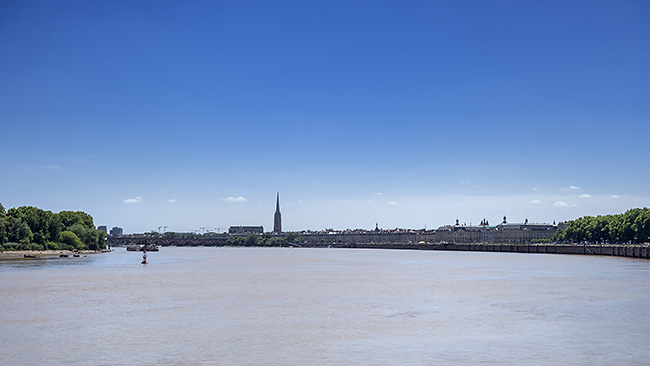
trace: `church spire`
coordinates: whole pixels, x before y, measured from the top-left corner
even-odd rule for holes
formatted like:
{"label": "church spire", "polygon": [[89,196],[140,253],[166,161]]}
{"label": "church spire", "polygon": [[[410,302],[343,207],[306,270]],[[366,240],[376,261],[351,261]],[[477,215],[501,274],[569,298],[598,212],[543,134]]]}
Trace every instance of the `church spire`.
{"label": "church spire", "polygon": [[276,209],[274,217],[274,224],[273,233],[280,234],[282,233],[281,216],[279,202],[279,192],[277,192],[276,201]]}

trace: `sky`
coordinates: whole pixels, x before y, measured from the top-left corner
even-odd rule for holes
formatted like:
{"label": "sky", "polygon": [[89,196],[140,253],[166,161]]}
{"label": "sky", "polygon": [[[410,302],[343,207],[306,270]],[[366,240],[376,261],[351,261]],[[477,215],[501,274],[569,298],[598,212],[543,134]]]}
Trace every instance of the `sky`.
{"label": "sky", "polygon": [[96,225],[123,227],[125,234],[153,231],[225,231],[230,225],[261,225],[272,230],[276,196],[279,191],[284,230],[404,228],[432,228],[456,222],[476,225],[484,218],[497,225],[505,215],[509,222],[557,222],[589,216],[621,213],[633,207],[650,207],[650,3],[642,0],[612,1],[335,1],[124,1],[0,0],[0,203],[5,207],[33,206],[49,211],[85,211],[93,216]]}

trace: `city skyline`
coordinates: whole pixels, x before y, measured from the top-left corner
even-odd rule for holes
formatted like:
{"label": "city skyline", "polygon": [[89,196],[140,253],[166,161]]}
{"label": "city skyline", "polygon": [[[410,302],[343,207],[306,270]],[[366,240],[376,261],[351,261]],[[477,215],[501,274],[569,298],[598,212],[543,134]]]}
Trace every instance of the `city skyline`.
{"label": "city skyline", "polygon": [[206,227],[225,229],[232,225],[274,226],[274,194],[282,192],[282,226],[284,231],[360,228],[432,228],[455,223],[499,222],[505,214],[511,222],[560,222],[584,216],[622,213],[631,208],[650,206],[647,141],[650,134],[650,48],[648,44],[650,3],[644,2],[518,2],[348,2],[306,3],[297,1],[216,3],[202,0],[189,5],[175,2],[37,2],[5,1],[0,4],[0,157],[0,202],[4,207],[33,206],[56,212],[67,210],[89,212],[97,225],[124,227],[124,233],[145,232],[167,226],[169,231],[190,231]]}

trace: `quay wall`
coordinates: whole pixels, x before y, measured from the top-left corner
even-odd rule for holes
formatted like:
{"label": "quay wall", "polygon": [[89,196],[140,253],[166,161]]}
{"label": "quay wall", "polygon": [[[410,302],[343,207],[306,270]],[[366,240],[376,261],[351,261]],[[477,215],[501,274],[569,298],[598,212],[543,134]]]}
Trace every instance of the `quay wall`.
{"label": "quay wall", "polygon": [[646,259],[650,259],[650,245],[644,245],[638,244],[634,245],[612,244],[614,245],[582,244],[510,244],[488,243],[444,244],[406,244],[386,243],[382,244],[370,243],[342,243],[344,244],[320,245],[315,245],[303,244],[302,247],[323,247],[350,248],[385,249],[422,250],[465,251],[498,252],[525,253],[559,254],[600,255],[625,257]]}
{"label": "quay wall", "polygon": [[[650,245],[644,244],[634,244],[630,245],[618,244],[544,244],[478,243],[449,243],[427,244],[425,234],[411,233],[413,234],[387,234],[361,235],[326,234],[302,236],[303,241],[299,244],[294,244],[292,246],[320,248],[357,248],[380,249],[427,250],[468,251],[497,252],[595,255],[602,255],[650,259]],[[227,235],[206,239],[173,239],[151,238],[109,238],[107,243],[112,246],[135,244],[149,244],[153,243],[164,246],[222,246],[227,245]],[[307,236],[310,240],[305,240]]]}

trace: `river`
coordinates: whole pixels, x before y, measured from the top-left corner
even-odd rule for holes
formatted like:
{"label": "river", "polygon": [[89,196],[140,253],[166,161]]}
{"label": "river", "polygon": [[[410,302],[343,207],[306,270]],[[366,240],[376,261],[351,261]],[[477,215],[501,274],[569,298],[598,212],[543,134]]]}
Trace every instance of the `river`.
{"label": "river", "polygon": [[77,258],[0,261],[0,360],[6,365],[473,365],[650,365],[650,260],[590,256],[501,253],[339,249],[244,248],[165,248],[149,254],[149,265],[140,265],[141,254],[118,248],[113,252]]}

